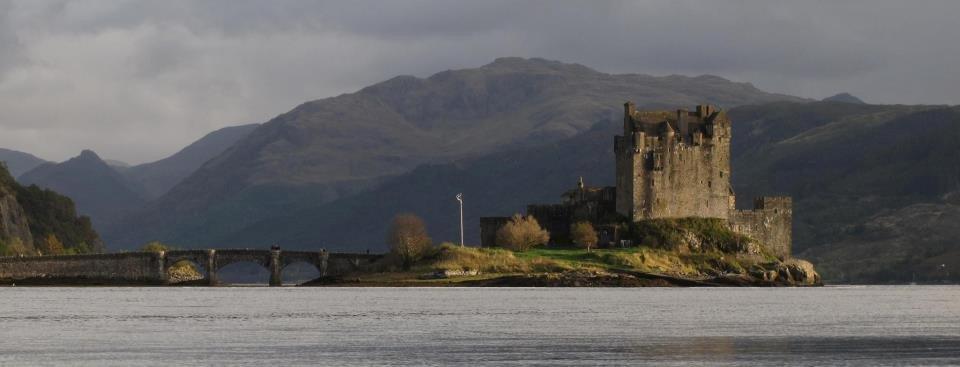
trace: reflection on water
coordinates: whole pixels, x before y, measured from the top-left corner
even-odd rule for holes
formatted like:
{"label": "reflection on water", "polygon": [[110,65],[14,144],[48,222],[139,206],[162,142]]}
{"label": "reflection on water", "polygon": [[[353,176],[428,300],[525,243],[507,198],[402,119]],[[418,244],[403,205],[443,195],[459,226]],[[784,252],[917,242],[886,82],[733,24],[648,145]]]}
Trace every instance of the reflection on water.
{"label": "reflection on water", "polygon": [[960,365],[960,287],[879,286],[800,289],[563,289],[205,288],[0,288],[0,365],[356,365],[776,365]]}

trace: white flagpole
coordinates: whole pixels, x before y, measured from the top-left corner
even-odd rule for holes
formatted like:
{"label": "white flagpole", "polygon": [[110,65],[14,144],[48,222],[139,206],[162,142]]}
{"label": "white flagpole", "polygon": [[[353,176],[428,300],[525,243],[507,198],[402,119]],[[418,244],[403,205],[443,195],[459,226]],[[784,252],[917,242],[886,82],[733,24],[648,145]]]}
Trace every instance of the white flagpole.
{"label": "white flagpole", "polygon": [[458,193],[456,196],[457,201],[458,200],[460,208],[460,248],[464,247],[464,234],[463,211],[463,202],[462,193]]}

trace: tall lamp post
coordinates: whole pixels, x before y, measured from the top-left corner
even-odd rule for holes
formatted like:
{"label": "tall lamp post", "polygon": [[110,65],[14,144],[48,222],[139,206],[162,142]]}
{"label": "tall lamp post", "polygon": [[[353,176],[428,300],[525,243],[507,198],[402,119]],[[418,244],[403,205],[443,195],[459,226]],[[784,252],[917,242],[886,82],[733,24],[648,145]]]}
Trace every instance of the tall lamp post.
{"label": "tall lamp post", "polygon": [[463,212],[463,202],[462,193],[458,193],[456,196],[457,201],[459,202],[460,212],[460,247],[463,248],[464,246],[464,235]]}

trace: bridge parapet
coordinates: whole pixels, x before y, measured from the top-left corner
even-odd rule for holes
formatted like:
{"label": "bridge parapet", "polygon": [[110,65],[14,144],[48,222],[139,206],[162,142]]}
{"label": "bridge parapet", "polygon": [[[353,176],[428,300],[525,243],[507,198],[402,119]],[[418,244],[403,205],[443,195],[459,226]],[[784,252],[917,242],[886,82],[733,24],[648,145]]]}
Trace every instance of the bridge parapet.
{"label": "bridge parapet", "polygon": [[40,256],[18,257],[0,257],[0,279],[14,280],[35,279],[46,279],[73,282],[87,282],[111,284],[125,283],[138,284],[162,284],[166,282],[166,278],[163,265],[163,254],[148,252],[135,252],[128,253]]}
{"label": "bridge parapet", "polygon": [[0,279],[20,280],[37,278],[50,279],[72,279],[108,283],[127,283],[168,284],[167,270],[180,261],[189,261],[202,268],[206,273],[206,282],[210,285],[218,285],[217,271],[228,265],[240,262],[253,262],[270,270],[270,286],[282,286],[282,270],[292,264],[301,262],[314,265],[322,276],[352,272],[382,257],[382,255],[339,253],[330,253],[325,250],[317,251],[283,251],[279,249],[264,250],[260,249],[211,249],[207,250],[175,250],[160,252],[137,252],[105,254],[17,257],[0,257]]}

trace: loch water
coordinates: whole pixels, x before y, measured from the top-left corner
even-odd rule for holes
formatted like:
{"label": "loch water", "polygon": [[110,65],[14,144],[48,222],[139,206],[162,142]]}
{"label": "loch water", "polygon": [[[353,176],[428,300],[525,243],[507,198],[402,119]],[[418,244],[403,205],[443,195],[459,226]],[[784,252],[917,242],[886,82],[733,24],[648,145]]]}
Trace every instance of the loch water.
{"label": "loch water", "polygon": [[960,286],[840,286],[816,288],[649,288],[627,289],[593,288],[278,288],[254,287],[182,288],[148,287],[22,287],[0,288],[0,365],[150,366],[191,365],[449,366],[560,365],[654,365],[658,366],[721,365],[851,365],[874,366],[915,365],[960,365]]}

